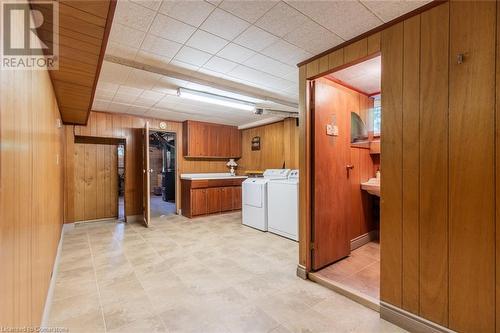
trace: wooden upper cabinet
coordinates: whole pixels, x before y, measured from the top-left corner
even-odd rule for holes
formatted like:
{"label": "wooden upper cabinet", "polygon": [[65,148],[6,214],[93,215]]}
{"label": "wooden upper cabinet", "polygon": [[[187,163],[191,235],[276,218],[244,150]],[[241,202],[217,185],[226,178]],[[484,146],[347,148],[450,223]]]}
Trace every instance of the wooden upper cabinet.
{"label": "wooden upper cabinet", "polygon": [[185,157],[198,158],[237,158],[241,157],[241,134],[237,127],[210,123],[191,121],[185,121],[183,124],[183,154]]}

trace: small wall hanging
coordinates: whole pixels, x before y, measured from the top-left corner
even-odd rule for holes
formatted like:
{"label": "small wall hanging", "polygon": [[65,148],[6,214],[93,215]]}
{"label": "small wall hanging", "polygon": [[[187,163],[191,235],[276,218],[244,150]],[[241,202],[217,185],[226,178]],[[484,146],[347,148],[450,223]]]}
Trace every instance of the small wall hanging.
{"label": "small wall hanging", "polygon": [[252,151],[256,151],[260,150],[260,137],[258,136],[254,137],[253,136],[251,143]]}

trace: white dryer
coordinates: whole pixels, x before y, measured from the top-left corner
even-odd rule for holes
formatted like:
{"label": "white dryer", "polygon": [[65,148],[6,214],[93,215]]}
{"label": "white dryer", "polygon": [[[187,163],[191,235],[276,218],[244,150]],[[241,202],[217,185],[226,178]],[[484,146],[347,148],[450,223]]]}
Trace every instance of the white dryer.
{"label": "white dryer", "polygon": [[288,179],[278,179],[270,180],[268,184],[268,231],[296,241],[298,241],[298,194],[299,174],[299,170],[292,170],[289,175]]}
{"label": "white dryer", "polygon": [[247,178],[242,184],[242,221],[243,225],[252,227],[262,231],[267,231],[268,226],[267,219],[268,212],[267,211],[268,206],[267,201],[267,185],[269,181],[276,179],[287,179],[291,169],[268,169],[264,172],[263,177],[257,178]]}

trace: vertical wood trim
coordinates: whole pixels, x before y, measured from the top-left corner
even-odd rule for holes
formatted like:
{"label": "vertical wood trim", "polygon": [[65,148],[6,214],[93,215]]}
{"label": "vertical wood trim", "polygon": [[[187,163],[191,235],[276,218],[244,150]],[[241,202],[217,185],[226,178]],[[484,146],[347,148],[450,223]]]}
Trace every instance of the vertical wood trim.
{"label": "vertical wood trim", "polygon": [[[495,39],[496,5],[494,1],[471,2],[467,1],[451,1],[450,6],[450,59],[449,142],[449,327],[459,332],[492,332],[495,327],[495,226],[494,148],[495,126],[494,104],[495,100]],[[465,53],[464,63],[458,64],[455,57],[460,53]]]}
{"label": "vertical wood trim", "polygon": [[308,272],[310,269],[310,255],[309,251],[310,229],[310,157],[310,111],[307,102],[307,94],[306,65],[299,68],[299,156],[299,243],[299,264],[305,267]]}
{"label": "vertical wood trim", "polygon": [[383,31],[381,37],[382,67],[382,107],[383,111],[382,116],[381,174],[391,181],[381,182],[381,237],[381,290],[380,295],[382,301],[401,307],[402,299],[402,228],[401,224],[402,212],[402,118],[403,38],[403,24],[399,23]]}
{"label": "vertical wood trim", "polygon": [[403,86],[403,128],[402,132],[403,148],[402,173],[402,186],[404,190],[402,198],[402,235],[403,239],[402,252],[402,308],[418,315],[419,303],[419,185],[419,125],[420,59],[420,16],[418,15],[404,21]]}
{"label": "vertical wood trim", "polygon": [[495,242],[495,263],[496,267],[495,278],[495,298],[496,296],[495,305],[496,310],[495,317],[495,332],[500,333],[500,194],[499,196],[500,190],[500,6],[497,0],[496,31],[496,88],[495,123],[495,168],[496,200],[495,205],[496,203]]}
{"label": "vertical wood trim", "polygon": [[420,223],[420,277],[420,316],[445,326],[448,322],[448,166],[448,68],[449,16],[449,4],[447,3],[421,14],[421,53],[420,76]]}

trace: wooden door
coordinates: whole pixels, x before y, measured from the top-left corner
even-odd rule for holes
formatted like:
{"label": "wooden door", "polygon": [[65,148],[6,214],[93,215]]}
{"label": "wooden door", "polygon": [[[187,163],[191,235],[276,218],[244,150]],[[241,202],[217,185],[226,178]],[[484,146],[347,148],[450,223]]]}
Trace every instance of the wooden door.
{"label": "wooden door", "polygon": [[192,216],[203,215],[207,214],[207,198],[206,189],[192,189],[191,192],[191,214]]}
{"label": "wooden door", "polygon": [[233,187],[222,187],[221,190],[221,211],[225,212],[226,211],[231,211],[233,208]]}
{"label": "wooden door", "polygon": [[[311,107],[313,123],[313,146],[314,152],[312,193],[313,197],[312,235],[312,266],[315,271],[350,254],[350,241],[348,231],[350,220],[351,199],[350,192],[349,171],[348,167],[350,159],[350,113],[353,106],[358,100],[356,93],[325,79],[314,80],[311,86]],[[334,125],[338,127],[338,135],[334,136],[325,134],[327,125]]]}
{"label": "wooden door", "polygon": [[207,196],[207,208],[208,214],[218,213],[221,212],[221,188],[209,188],[206,190]]}
{"label": "wooden door", "polygon": [[150,222],[150,177],[151,171],[149,163],[149,122],[146,122],[143,132],[143,219],[146,226],[149,226]]}
{"label": "wooden door", "polygon": [[240,186],[239,186],[232,187],[232,189],[233,194],[232,195],[233,204],[232,202],[233,208],[231,209],[235,210],[239,210],[242,209],[242,187]]}
{"label": "wooden door", "polygon": [[75,216],[75,221],[84,221],[117,217],[118,213],[118,185],[117,180],[118,176],[117,165],[117,149],[116,145],[88,144],[76,143],[74,150],[74,174],[75,194],[74,198]]}

